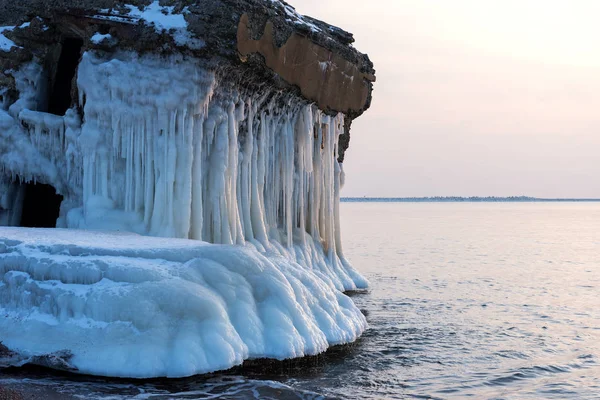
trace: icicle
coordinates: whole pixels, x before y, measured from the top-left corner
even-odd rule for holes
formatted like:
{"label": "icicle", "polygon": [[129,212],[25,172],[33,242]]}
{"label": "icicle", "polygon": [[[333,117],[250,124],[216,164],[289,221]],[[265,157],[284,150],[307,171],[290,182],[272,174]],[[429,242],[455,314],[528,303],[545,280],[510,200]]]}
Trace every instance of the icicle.
{"label": "icicle", "polygon": [[[217,243],[243,245],[248,242],[266,251],[273,251],[320,270],[327,276],[337,276],[332,283],[338,287],[352,287],[353,283],[345,271],[351,269],[343,259],[339,221],[339,198],[343,172],[336,159],[338,138],[343,129],[343,115],[327,116],[317,108],[292,95],[263,93],[246,96],[219,85],[214,73],[204,70],[195,63],[177,59],[122,54],[111,60],[104,60],[86,52],[81,62],[78,79],[80,102],[84,106],[85,122],[81,128],[56,130],[56,142],[44,142],[45,134],[39,124],[31,132],[32,141],[45,148],[70,145],[66,176],[72,176],[79,162],[82,211],[67,218],[70,227],[130,230],[143,234],[189,238]],[[62,155],[53,150],[58,159]]]}

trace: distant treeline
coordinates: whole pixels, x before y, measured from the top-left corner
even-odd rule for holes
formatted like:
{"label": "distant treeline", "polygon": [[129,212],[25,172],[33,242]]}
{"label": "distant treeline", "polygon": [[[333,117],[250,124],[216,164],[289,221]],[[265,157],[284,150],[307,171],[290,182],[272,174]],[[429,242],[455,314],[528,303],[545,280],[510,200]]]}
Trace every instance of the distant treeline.
{"label": "distant treeline", "polygon": [[557,198],[553,199],[549,198],[539,198],[524,196],[496,197],[495,196],[483,197],[473,196],[475,197],[437,196],[435,197],[409,197],[393,198],[371,197],[345,197],[341,198],[341,202],[600,202],[600,199],[587,199],[565,198]]}

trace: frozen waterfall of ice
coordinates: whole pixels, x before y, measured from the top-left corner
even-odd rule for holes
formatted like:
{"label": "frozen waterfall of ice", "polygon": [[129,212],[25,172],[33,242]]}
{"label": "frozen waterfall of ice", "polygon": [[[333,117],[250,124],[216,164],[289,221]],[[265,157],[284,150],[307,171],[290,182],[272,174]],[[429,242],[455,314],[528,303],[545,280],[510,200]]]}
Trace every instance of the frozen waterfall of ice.
{"label": "frozen waterfall of ice", "polygon": [[73,229],[52,231],[0,228],[0,311],[8,316],[0,323],[0,339],[7,347],[29,357],[65,351],[72,355],[71,366],[87,373],[117,376],[184,376],[231,367],[248,358],[272,357],[280,359],[320,353],[330,345],[354,341],[366,327],[365,319],[343,291],[367,287],[367,282],[343,257],[340,235],[339,193],[343,180],[343,168],[337,161],[337,145],[344,126],[343,113],[332,117],[298,98],[266,89],[264,93],[246,93],[222,82],[217,74],[179,56],[167,58],[122,53],[101,57],[87,51],[78,68],[77,82],[83,121],[74,108],[63,117],[42,113],[43,71],[34,61],[14,73],[20,96],[16,103],[0,105],[0,225],[16,225],[20,215],[18,180],[35,180],[53,185],[64,198],[57,227]]}

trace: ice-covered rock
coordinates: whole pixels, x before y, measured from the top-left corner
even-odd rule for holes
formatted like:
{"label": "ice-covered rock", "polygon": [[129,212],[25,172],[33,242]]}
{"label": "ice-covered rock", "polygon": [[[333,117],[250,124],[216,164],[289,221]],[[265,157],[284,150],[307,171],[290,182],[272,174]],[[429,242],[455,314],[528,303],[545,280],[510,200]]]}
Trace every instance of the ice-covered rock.
{"label": "ice-covered rock", "polygon": [[[228,368],[252,357],[288,358],[323,352],[329,345],[354,341],[366,327],[365,319],[343,291],[367,287],[367,281],[345,260],[340,233],[339,197],[344,178],[342,165],[352,120],[369,107],[374,76],[371,61],[351,47],[352,35],[296,12],[289,4],[276,0],[204,0],[180,2],[95,0],[81,3],[59,0],[42,6],[39,0],[25,0],[0,5],[0,118],[0,226],[55,226],[61,229],[0,228],[0,338],[13,365],[28,362],[93,374],[136,377],[183,376]],[[24,21],[20,15],[39,15]]]}

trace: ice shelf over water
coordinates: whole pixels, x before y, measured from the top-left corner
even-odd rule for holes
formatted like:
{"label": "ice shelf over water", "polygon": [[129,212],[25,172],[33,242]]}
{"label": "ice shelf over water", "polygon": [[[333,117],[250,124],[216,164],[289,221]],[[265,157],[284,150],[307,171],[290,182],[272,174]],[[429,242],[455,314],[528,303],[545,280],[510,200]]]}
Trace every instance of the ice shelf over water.
{"label": "ice shelf over water", "polygon": [[297,96],[270,89],[246,91],[243,84],[228,81],[196,60],[121,52],[104,56],[85,52],[78,67],[77,80],[80,112],[73,107],[62,117],[43,112],[45,76],[40,65],[34,61],[13,72],[20,98],[11,104],[0,102],[0,225],[19,225],[25,180],[51,184],[64,198],[57,223],[58,230],[0,228],[0,316],[0,339],[19,363],[31,361],[57,367],[48,357],[82,373],[129,377],[185,376],[233,367],[250,358],[289,358],[320,353],[333,344],[352,342],[367,328],[365,318],[343,291],[367,287],[367,282],[344,258],[340,238],[339,192],[345,176],[336,156],[339,136],[344,133],[344,114],[328,115]]}
{"label": "ice shelf over water", "polygon": [[134,234],[52,229],[0,228],[0,300],[1,304],[0,333],[4,345],[26,360],[44,355],[61,359],[65,368],[76,368],[80,373],[125,377],[179,377],[229,368],[242,363],[245,359],[266,357],[280,359],[318,354],[334,344],[347,343],[356,339],[366,327],[365,319],[350,299],[339,291],[334,290],[315,273],[274,252],[260,252],[251,243],[244,246],[214,245],[193,240],[146,237]]}

